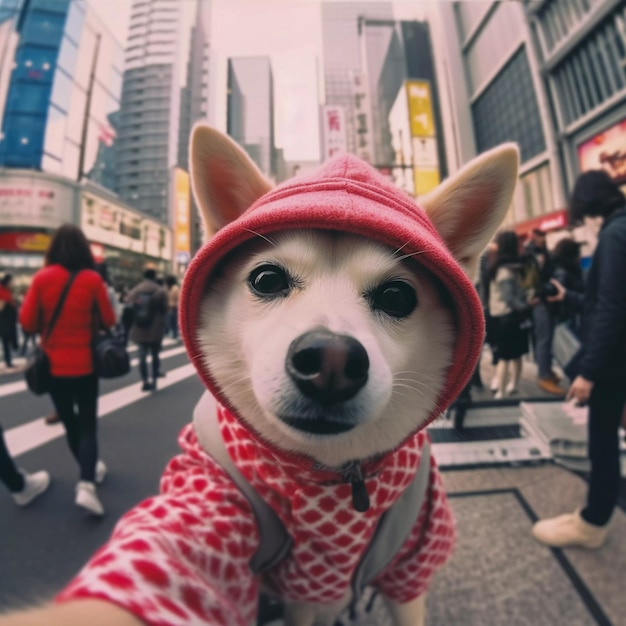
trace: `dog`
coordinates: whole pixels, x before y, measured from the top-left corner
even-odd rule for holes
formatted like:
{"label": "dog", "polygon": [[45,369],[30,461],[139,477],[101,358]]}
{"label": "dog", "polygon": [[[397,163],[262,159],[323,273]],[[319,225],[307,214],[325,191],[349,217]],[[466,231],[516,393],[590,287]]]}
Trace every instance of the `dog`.
{"label": "dog", "polygon": [[[417,203],[351,154],[336,157],[311,178],[298,178],[274,188],[237,144],[216,130],[200,125],[193,130],[190,151],[193,188],[208,240],[187,271],[181,295],[181,328],[189,354],[209,392],[179,439],[185,453],[171,461],[163,477],[160,496],[147,500],[122,518],[111,539],[49,607],[31,615],[31,622],[0,620],[0,624],[81,624],[97,615],[107,624],[253,624],[261,589],[284,601],[287,626],[330,625],[358,597],[354,580],[385,519],[389,519],[418,474],[425,478],[423,497],[399,547],[368,582],[382,593],[395,626],[418,626],[425,623],[425,594],[432,574],[450,556],[455,528],[424,428],[452,402],[470,378],[482,346],[482,311],[471,281],[480,256],[505,216],[517,178],[518,151],[511,143],[484,153]],[[232,464],[292,538],[288,552],[259,574],[250,565],[264,544],[258,513],[212,451],[216,436],[227,451],[224,461]]]}

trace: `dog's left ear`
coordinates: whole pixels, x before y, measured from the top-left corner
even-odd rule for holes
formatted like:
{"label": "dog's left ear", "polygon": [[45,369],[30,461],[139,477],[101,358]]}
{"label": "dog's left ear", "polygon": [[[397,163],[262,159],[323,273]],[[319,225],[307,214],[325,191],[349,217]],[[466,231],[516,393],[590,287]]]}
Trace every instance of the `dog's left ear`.
{"label": "dog's left ear", "polygon": [[230,137],[215,129],[198,123],[192,130],[190,142],[190,169],[192,186],[196,202],[200,210],[207,239],[228,223],[236,219],[260,197],[273,188],[272,183],[266,179],[245,151]]}
{"label": "dog's left ear", "polygon": [[455,258],[469,277],[473,279],[477,269],[480,256],[502,222],[510,205],[518,174],[519,152],[516,144],[508,143],[481,154],[427,195],[418,199],[419,204],[423,207]]}

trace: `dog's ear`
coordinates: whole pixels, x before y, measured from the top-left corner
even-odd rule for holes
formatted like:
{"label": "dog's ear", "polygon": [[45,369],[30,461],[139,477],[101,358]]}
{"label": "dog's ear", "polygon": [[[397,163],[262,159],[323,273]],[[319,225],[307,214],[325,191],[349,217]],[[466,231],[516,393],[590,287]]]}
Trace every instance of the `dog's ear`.
{"label": "dog's ear", "polygon": [[425,210],[455,258],[472,280],[477,269],[480,256],[502,222],[510,205],[518,174],[519,153],[516,144],[507,143],[480,155],[428,194],[418,200],[420,204]]}
{"label": "dog's ear", "polygon": [[273,187],[272,183],[265,178],[244,150],[228,136],[206,125],[198,124],[192,130],[190,142],[190,169],[193,192],[202,217],[207,238],[209,238],[224,226],[237,218],[259,198]]}

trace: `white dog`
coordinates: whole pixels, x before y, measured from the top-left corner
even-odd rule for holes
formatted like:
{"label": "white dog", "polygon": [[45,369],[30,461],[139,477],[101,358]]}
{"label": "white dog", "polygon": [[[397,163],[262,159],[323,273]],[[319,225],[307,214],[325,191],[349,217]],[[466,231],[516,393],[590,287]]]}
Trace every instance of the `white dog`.
{"label": "white dog", "polygon": [[[193,187],[210,240],[196,256],[185,279],[181,303],[181,324],[188,351],[214,400],[205,397],[180,441],[185,453],[171,461],[162,481],[161,495],[140,505],[120,521],[110,542],[102,548],[49,609],[1,620],[0,624],[155,624],[253,624],[260,588],[284,600],[287,625],[331,624],[362,589],[356,583],[368,559],[380,560],[383,524],[397,524],[402,498],[422,475],[423,492],[396,548],[364,582],[382,592],[396,626],[417,626],[424,622],[424,594],[434,570],[446,561],[453,545],[453,522],[434,462],[430,462],[425,426],[452,402],[470,377],[482,346],[483,324],[479,302],[468,276],[475,271],[480,254],[505,216],[517,177],[517,149],[509,144],[482,155],[422,200],[423,210],[357,158],[345,155],[326,164],[316,176],[292,180],[274,190],[239,146],[217,131],[199,125],[192,136],[191,153]],[[262,518],[269,510],[291,541],[265,568],[250,566],[267,545]],[[237,472],[262,501],[261,510],[240,490]],[[214,448],[221,434],[222,453]]]}

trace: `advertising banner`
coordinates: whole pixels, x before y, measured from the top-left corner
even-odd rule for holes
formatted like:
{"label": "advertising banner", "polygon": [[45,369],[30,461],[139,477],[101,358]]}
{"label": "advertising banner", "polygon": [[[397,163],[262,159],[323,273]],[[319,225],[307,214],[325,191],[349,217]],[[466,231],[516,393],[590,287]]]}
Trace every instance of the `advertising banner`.
{"label": "advertising banner", "polygon": [[435,137],[435,127],[432,108],[432,102],[429,81],[424,81],[410,80],[406,82],[407,90],[411,132],[412,137]]}
{"label": "advertising banner", "polygon": [[578,146],[578,158],[581,172],[600,169],[604,169],[621,188],[626,192],[626,119],[589,139]]}
{"label": "advertising banner", "polygon": [[38,174],[28,175],[21,175],[8,173],[0,173],[0,225],[9,226],[44,228],[54,230],[64,223],[73,222],[74,194],[74,188],[46,178]]}
{"label": "advertising banner", "polygon": [[361,72],[350,72],[356,145],[355,154],[364,160],[371,163],[373,156],[371,108],[370,103],[370,96],[366,76]]}
{"label": "advertising banner", "polygon": [[81,210],[80,225],[88,239],[92,242],[122,249],[164,260],[171,260],[171,231],[163,224],[134,212],[106,198],[100,197],[83,190],[81,197]]}
{"label": "advertising banner", "polygon": [[326,105],[322,107],[322,120],[321,124],[322,134],[322,161],[329,159],[337,153],[347,151],[347,137],[345,117],[345,107],[336,105]]}
{"label": "advertising banner", "polygon": [[180,264],[186,264],[190,261],[191,243],[190,229],[191,225],[190,204],[190,183],[189,174],[180,168],[175,168],[174,171],[173,218],[174,240],[174,248],[176,260]]}

